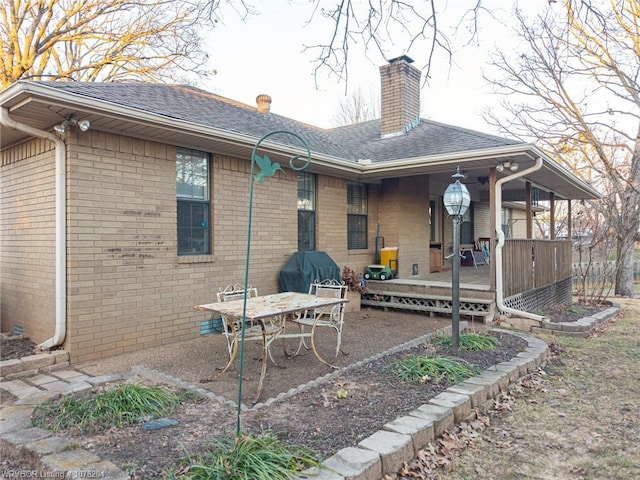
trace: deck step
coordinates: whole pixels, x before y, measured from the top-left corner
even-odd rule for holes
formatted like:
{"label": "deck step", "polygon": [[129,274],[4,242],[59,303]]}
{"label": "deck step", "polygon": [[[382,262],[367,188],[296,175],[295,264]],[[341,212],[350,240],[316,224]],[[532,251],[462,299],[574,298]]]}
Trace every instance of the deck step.
{"label": "deck step", "polygon": [[[373,306],[406,310],[448,314],[452,314],[452,301],[451,297],[421,293],[380,291],[370,290],[363,295],[361,301],[361,305]],[[460,315],[484,317],[485,320],[492,320],[495,314],[495,303],[491,300],[487,299],[460,297]]]}

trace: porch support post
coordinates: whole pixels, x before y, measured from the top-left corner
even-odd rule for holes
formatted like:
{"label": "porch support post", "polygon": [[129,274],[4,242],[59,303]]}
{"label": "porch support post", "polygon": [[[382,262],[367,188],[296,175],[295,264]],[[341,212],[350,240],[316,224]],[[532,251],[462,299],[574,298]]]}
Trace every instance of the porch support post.
{"label": "porch support post", "polygon": [[567,199],[567,238],[570,242],[572,239],[572,206],[571,199]]}
{"label": "porch support post", "polygon": [[556,238],[556,233],[555,210],[555,197],[554,192],[550,192],[550,233],[549,231],[550,239],[552,240]]}
{"label": "porch support post", "polygon": [[531,182],[527,181],[525,184],[526,211],[526,239],[533,239],[533,226],[532,205],[532,201],[531,197],[532,191]]}
{"label": "porch support post", "polygon": [[496,256],[495,248],[497,244],[496,227],[496,209],[499,208],[496,204],[495,190],[496,178],[496,170],[494,166],[489,169],[489,197],[490,219],[490,243],[489,247],[490,259],[489,263],[490,273],[490,290],[495,291],[496,285],[496,267],[495,254]]}
{"label": "porch support post", "polygon": [[459,324],[460,324],[460,256],[460,225],[462,222],[462,215],[453,216],[453,250],[452,273],[452,347],[456,355],[458,354],[460,330]]}

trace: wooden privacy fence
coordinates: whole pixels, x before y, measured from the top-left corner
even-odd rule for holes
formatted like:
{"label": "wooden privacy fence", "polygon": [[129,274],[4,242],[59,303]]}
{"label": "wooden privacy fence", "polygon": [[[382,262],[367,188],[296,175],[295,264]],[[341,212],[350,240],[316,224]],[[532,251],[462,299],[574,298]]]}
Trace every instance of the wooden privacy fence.
{"label": "wooden privacy fence", "polygon": [[516,294],[528,291],[572,277],[571,253],[572,243],[567,240],[548,240],[510,239],[505,241],[503,249],[503,264],[504,296],[509,297]]}
{"label": "wooden privacy fence", "polygon": [[[583,279],[584,279],[586,289],[589,290],[593,288],[600,287],[604,284],[612,284],[615,280],[616,265],[615,261],[598,261],[589,263],[574,263],[572,266],[573,286],[574,290],[581,290]],[[636,259],[633,263],[634,282],[640,282],[640,261]]]}

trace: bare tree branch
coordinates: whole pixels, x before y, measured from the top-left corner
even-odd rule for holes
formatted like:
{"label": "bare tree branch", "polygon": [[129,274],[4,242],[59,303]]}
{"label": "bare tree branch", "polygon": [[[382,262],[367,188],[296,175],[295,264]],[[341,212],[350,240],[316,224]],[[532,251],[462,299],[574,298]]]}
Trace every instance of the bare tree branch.
{"label": "bare tree branch", "polygon": [[151,81],[176,80],[182,76],[193,75],[204,76],[208,74],[203,68],[208,58],[200,43],[200,33],[208,4],[193,0],[189,1],[167,0],[27,0],[18,2],[4,0],[0,12],[0,84],[3,88],[21,78],[87,81],[116,81],[130,79]]}
{"label": "bare tree branch", "polygon": [[[420,44],[420,55],[417,59],[422,65],[425,80],[430,78],[431,70],[435,56],[438,52],[445,54],[450,61],[452,54],[451,42],[438,22],[439,16],[435,0],[424,1],[392,0],[370,0],[366,3],[353,0],[341,0],[325,8],[323,0],[315,0],[311,23],[314,15],[319,15],[332,23],[332,29],[325,43],[305,45],[304,51],[316,52],[316,66],[314,70],[316,82],[320,73],[326,71],[342,80],[347,80],[351,48],[359,44],[367,54],[378,54],[384,57],[388,56],[392,46],[400,45],[402,53],[408,53]],[[481,0],[476,0],[472,9],[473,15],[477,15],[480,11]]]}
{"label": "bare tree branch", "polygon": [[341,101],[337,110],[332,119],[333,126],[340,126],[367,121],[379,118],[379,92],[374,93],[370,90],[367,94],[360,88],[348,95]]}
{"label": "bare tree branch", "polygon": [[640,5],[635,0],[593,1],[565,0],[561,17],[549,12],[532,23],[517,11],[518,32],[528,47],[516,57],[498,51],[492,62],[496,73],[494,77],[484,76],[504,98],[502,105],[506,114],[488,113],[488,122],[519,139],[534,139],[551,153],[564,157],[569,166],[608,193],[601,202],[603,213],[616,233],[618,261],[615,293],[633,296],[632,246],[640,228],[640,86],[638,82],[640,66]]}

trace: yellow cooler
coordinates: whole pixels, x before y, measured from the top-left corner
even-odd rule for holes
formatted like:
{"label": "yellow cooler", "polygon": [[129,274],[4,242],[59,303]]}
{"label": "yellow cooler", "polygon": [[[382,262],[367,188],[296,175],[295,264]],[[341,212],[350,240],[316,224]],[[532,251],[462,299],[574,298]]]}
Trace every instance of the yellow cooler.
{"label": "yellow cooler", "polygon": [[397,273],[398,251],[398,247],[383,247],[380,251],[380,264],[388,266],[395,276]]}

